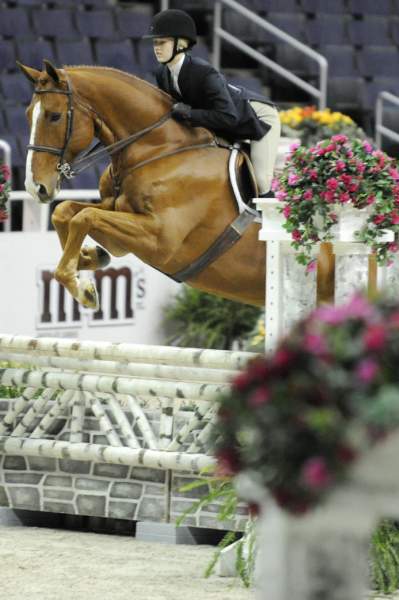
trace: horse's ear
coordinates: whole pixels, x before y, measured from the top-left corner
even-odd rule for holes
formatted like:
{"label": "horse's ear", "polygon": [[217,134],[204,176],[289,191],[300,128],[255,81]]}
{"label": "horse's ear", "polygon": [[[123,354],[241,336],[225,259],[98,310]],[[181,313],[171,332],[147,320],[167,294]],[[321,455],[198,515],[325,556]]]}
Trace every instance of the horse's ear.
{"label": "horse's ear", "polygon": [[19,67],[22,72],[27,78],[30,81],[35,84],[39,78],[40,74],[40,71],[30,67],[28,67],[17,61],[16,62],[17,66]]}
{"label": "horse's ear", "polygon": [[47,73],[56,84],[58,84],[60,80],[59,75],[57,70],[49,60],[44,59],[43,62]]}

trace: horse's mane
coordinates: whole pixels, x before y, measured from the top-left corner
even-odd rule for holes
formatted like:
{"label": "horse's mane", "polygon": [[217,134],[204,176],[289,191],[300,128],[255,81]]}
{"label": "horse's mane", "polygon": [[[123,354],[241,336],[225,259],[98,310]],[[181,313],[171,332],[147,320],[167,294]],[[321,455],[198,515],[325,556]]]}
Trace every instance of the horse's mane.
{"label": "horse's mane", "polygon": [[118,78],[128,83],[134,83],[136,88],[137,84],[146,86],[150,87],[153,91],[166,98],[170,98],[168,94],[151,83],[133,74],[120,70],[116,68],[112,67],[93,65],[63,65],[62,68],[68,71],[80,70],[97,71],[104,71],[114,75]]}

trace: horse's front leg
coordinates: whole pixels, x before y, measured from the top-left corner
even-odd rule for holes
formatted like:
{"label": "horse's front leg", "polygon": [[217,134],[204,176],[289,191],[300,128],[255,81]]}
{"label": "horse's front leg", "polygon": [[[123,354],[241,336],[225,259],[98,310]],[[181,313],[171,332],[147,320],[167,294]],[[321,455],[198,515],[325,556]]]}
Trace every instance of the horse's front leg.
{"label": "horse's front leg", "polygon": [[75,215],[70,221],[68,235],[62,258],[55,271],[55,279],[65,286],[74,298],[83,305],[90,308],[98,308],[98,300],[96,288],[91,281],[80,281],[78,275],[79,258],[82,245],[87,234],[96,240],[100,238],[106,249],[112,248],[112,254],[122,255],[131,252],[149,260],[153,259],[157,254],[159,231],[160,227],[156,218],[151,216],[103,210],[92,207],[86,207]]}
{"label": "horse's front leg", "polygon": [[[69,231],[69,225],[73,217],[82,210],[90,207],[102,209],[106,209],[114,203],[111,197],[109,201],[105,200],[100,204],[90,204],[82,202],[65,201],[57,205],[52,214],[52,223],[58,235],[63,250],[67,242]],[[110,260],[110,255],[100,246],[82,247],[80,253],[78,265],[78,270],[95,270],[103,268],[109,264]]]}

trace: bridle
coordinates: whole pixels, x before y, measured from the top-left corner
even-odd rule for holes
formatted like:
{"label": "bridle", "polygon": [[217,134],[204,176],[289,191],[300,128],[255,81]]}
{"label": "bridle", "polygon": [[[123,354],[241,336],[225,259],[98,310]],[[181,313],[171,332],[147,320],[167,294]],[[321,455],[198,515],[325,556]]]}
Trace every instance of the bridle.
{"label": "bridle", "polygon": [[32,144],[27,144],[27,149],[39,152],[44,152],[56,155],[60,157],[60,161],[58,163],[56,168],[64,177],[69,178],[73,177],[70,165],[66,162],[64,162],[64,156],[72,134],[74,115],[74,108],[72,102],[72,92],[68,79],[67,82],[68,90],[51,89],[47,90],[41,90],[35,89],[33,93],[40,94],[45,94],[49,93],[66,95],[68,100],[67,115],[67,123],[63,147],[61,148]]}
{"label": "bridle", "polygon": [[171,111],[163,115],[159,120],[147,127],[123,139],[113,143],[101,149],[96,149],[103,144],[99,142],[94,147],[84,153],[71,164],[65,161],[64,157],[72,135],[74,115],[74,108],[72,102],[73,94],[69,80],[67,78],[67,90],[52,89],[46,90],[39,90],[35,88],[34,93],[39,94],[45,94],[50,93],[66,95],[68,100],[67,115],[67,123],[63,147],[59,148],[48,146],[32,144],[27,144],[27,149],[42,152],[53,154],[61,158],[57,165],[57,169],[63,177],[70,179],[74,178],[79,173],[95,163],[118,152],[139,139],[164,123],[171,117]]}

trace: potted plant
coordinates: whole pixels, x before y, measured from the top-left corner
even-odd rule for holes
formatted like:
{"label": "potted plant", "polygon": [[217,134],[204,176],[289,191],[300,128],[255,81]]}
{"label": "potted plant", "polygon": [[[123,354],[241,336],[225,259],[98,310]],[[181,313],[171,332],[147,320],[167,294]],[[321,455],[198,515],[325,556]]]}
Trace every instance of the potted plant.
{"label": "potted plant", "polygon": [[[298,251],[297,260],[311,269],[315,266],[315,260],[312,254],[315,244],[333,239],[339,219],[345,215],[351,220],[352,229],[358,227],[355,238],[370,247],[379,264],[388,264],[399,247],[393,239],[393,234],[399,233],[399,171],[397,167],[397,161],[380,150],[374,148],[367,140],[351,139],[344,135],[338,134],[309,147],[293,144],[281,177],[273,181],[272,189],[281,205],[279,209],[285,219],[284,227],[291,235],[293,247]],[[391,232],[391,237],[387,237],[387,232]]]}
{"label": "potted plant", "polygon": [[8,166],[4,164],[0,164],[0,223],[5,221],[8,217],[7,212],[7,203],[9,198],[10,188],[10,170]]}

